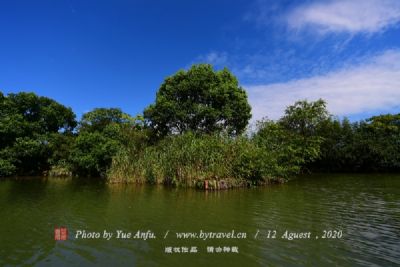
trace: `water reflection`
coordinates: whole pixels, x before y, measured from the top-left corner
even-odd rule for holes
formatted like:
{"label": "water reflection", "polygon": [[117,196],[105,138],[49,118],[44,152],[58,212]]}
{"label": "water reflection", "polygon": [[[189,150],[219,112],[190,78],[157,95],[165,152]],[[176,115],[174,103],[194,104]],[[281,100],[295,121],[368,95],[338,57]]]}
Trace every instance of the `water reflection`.
{"label": "water reflection", "polygon": [[[400,177],[395,175],[379,176],[322,175],[298,179],[286,184],[260,188],[205,192],[191,189],[179,189],[160,186],[109,185],[96,179],[12,179],[0,181],[0,265],[18,265],[63,266],[78,265],[149,266],[214,265],[223,266],[227,264],[234,266],[257,266],[340,265],[387,266],[399,264],[400,216]],[[74,239],[76,230],[83,230],[100,232],[121,230],[131,232],[152,230],[158,236],[157,240],[118,240]],[[194,239],[176,240],[175,232],[196,232],[201,231],[228,232],[232,230],[249,234],[247,239],[198,240]],[[197,246],[201,252],[193,255],[168,255],[164,252],[165,246]],[[214,246],[239,246],[240,254],[208,255],[204,248]],[[290,241],[280,238],[286,230],[296,232],[312,232],[312,239]],[[69,241],[57,242],[53,240],[54,226],[65,225],[70,230]],[[324,230],[343,230],[343,239],[315,239],[316,235],[322,236]],[[277,239],[266,239],[268,231],[276,231]],[[168,229],[171,233],[167,239],[162,238]],[[259,237],[253,237],[258,230]]]}

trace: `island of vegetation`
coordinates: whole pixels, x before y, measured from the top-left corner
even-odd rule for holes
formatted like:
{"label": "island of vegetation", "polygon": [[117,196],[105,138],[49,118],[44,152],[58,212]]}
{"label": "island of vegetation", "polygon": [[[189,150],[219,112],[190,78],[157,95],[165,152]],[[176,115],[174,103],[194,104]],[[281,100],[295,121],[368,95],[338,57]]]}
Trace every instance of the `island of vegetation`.
{"label": "island of vegetation", "polygon": [[345,118],[340,120],[327,112],[325,100],[311,101],[301,100],[286,108],[284,115],[277,121],[265,119],[257,123],[257,127],[251,131],[247,129],[252,110],[248,103],[246,91],[240,87],[237,78],[226,69],[216,71],[209,64],[197,64],[186,71],[182,70],[165,80],[157,92],[155,103],[146,108],[142,114],[133,117],[116,108],[97,108],[83,115],[78,123],[72,110],[51,99],[24,92],[5,95],[0,92],[0,177],[15,176],[35,176],[40,175],[57,176],[98,177],[112,183],[140,183],[161,184],[209,189],[222,189],[241,186],[261,185],[282,182],[300,173],[319,172],[398,172],[400,168],[400,114],[379,115],[357,122],[351,122]]}

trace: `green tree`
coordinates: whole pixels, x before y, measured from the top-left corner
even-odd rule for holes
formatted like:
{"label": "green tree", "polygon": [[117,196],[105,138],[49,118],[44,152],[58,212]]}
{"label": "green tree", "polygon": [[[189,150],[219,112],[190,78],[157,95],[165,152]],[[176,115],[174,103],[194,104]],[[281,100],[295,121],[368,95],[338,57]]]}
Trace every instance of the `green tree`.
{"label": "green tree", "polygon": [[85,131],[90,132],[94,132],[96,131],[101,132],[105,131],[105,129],[111,125],[138,125],[136,123],[137,119],[132,117],[128,114],[124,113],[121,109],[117,108],[96,108],[91,111],[84,114],[80,122],[79,129],[80,133]]}
{"label": "green tree", "polygon": [[229,134],[234,135],[240,134],[245,129],[251,116],[251,108],[247,100],[247,95],[244,89],[239,86],[238,81],[226,68],[220,71],[214,71],[211,65],[205,64],[194,65],[187,71],[180,70],[174,75],[165,79],[158,92],[157,91],[156,102],[145,109],[144,116],[150,126],[160,137],[172,133],[177,133],[181,134],[185,132],[190,131],[197,133],[209,133],[225,131]]}
{"label": "green tree", "polygon": [[305,138],[310,137],[317,135],[318,128],[325,122],[330,118],[329,114],[326,108],[326,103],[323,99],[316,100],[318,101],[309,102],[305,100],[301,101],[297,101],[294,105],[287,107],[285,111],[285,115],[280,119],[280,124],[288,130],[299,134]]}
{"label": "green tree", "polygon": [[367,147],[369,153],[364,154],[364,161],[365,169],[391,171],[400,170],[400,114],[388,114],[386,115],[375,116],[366,120],[366,122],[360,125],[359,133],[361,142],[360,142],[363,147]]}
{"label": "green tree", "polygon": [[119,142],[117,140],[110,138],[99,132],[83,132],[78,135],[71,149],[70,158],[73,173],[82,176],[104,176],[111,163],[113,157],[121,147]]}
{"label": "green tree", "polygon": [[5,96],[0,92],[0,154],[1,158],[0,167],[0,176],[19,174],[29,175],[38,174],[49,168],[49,159],[57,148],[51,149],[52,135],[56,134],[60,135],[70,133],[76,125],[75,116],[71,109],[64,106],[51,99],[44,97],[40,97],[33,93],[28,93],[23,92],[16,94],[9,94]]}
{"label": "green tree", "polygon": [[292,132],[284,128],[280,123],[269,120],[265,120],[258,122],[258,130],[253,137],[253,141],[256,145],[264,150],[271,160],[265,162],[264,164],[269,164],[268,168],[273,171],[274,175],[282,177],[287,177],[291,175],[299,173],[307,161],[307,155],[315,153],[316,148],[315,144],[304,146],[303,139],[298,133]]}
{"label": "green tree", "polygon": [[316,161],[320,155],[320,146],[323,141],[323,137],[319,135],[319,130],[330,117],[330,116],[326,108],[326,102],[320,98],[319,100],[311,102],[304,100],[295,102],[295,104],[286,108],[284,116],[279,120],[279,124],[291,134],[293,139],[297,142],[297,146],[301,149],[302,156],[305,163]]}
{"label": "green tree", "polygon": [[321,145],[321,153],[319,159],[310,166],[312,168],[321,171],[351,171],[358,163],[359,158],[354,153],[356,145],[355,134],[358,124],[351,124],[349,120],[345,118],[341,121],[336,118],[330,118],[319,125],[318,130],[318,136],[322,137],[323,141]]}
{"label": "green tree", "polygon": [[127,114],[116,108],[97,108],[83,115],[78,127],[78,134],[72,147],[69,158],[73,173],[84,176],[105,176],[106,172],[112,163],[112,159],[116,154],[120,150],[125,146],[131,145],[131,140],[136,138],[136,133],[142,130],[143,124],[140,116],[134,118]]}

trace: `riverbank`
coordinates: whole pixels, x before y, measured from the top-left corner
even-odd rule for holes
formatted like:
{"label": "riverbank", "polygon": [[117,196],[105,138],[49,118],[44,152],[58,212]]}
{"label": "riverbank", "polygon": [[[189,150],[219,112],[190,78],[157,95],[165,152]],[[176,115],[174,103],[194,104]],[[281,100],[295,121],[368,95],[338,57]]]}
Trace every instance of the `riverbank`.
{"label": "riverbank", "polygon": [[[266,186],[274,184],[282,184],[288,181],[288,179],[280,178],[273,178],[262,181],[257,181],[253,182],[243,179],[228,178],[224,179],[190,179],[191,183],[189,184],[183,184],[178,182],[170,183],[170,184],[163,182],[154,182],[150,183],[146,181],[132,177],[128,179],[125,178],[120,180],[113,178],[105,177],[107,178],[95,177],[91,177],[90,179],[97,179],[102,180],[106,183],[111,184],[137,184],[141,185],[145,184],[152,185],[162,185],[176,187],[194,188],[196,189],[213,191],[214,190],[226,190],[236,188],[242,188],[260,186]],[[87,177],[82,177],[74,176],[71,172],[66,169],[54,169],[48,172],[45,172],[41,179],[59,178],[64,179],[72,178],[77,179],[88,179]],[[28,176],[20,177],[10,177],[8,178],[24,179],[28,179],[32,178]]]}
{"label": "riverbank", "polygon": [[[150,185],[163,185],[177,187],[193,188],[203,190],[208,190],[212,191],[217,190],[226,190],[235,188],[258,187],[266,186],[274,184],[282,184],[287,182],[288,180],[283,178],[279,178],[271,179],[264,181],[251,182],[244,179],[232,179],[223,179],[219,180],[215,179],[192,179],[190,184],[183,184],[175,183],[171,184],[161,183],[153,183]],[[138,181],[134,179],[131,179],[128,181],[125,180],[107,179],[108,183],[113,184],[143,184],[143,182]]]}

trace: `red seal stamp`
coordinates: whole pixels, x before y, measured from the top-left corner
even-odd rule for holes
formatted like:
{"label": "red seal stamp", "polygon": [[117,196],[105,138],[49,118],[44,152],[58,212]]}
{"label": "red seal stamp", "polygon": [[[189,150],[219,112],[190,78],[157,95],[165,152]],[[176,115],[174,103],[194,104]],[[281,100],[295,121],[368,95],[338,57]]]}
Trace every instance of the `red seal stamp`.
{"label": "red seal stamp", "polygon": [[68,239],[68,229],[65,227],[55,227],[54,230],[54,240],[59,241],[64,241]]}

